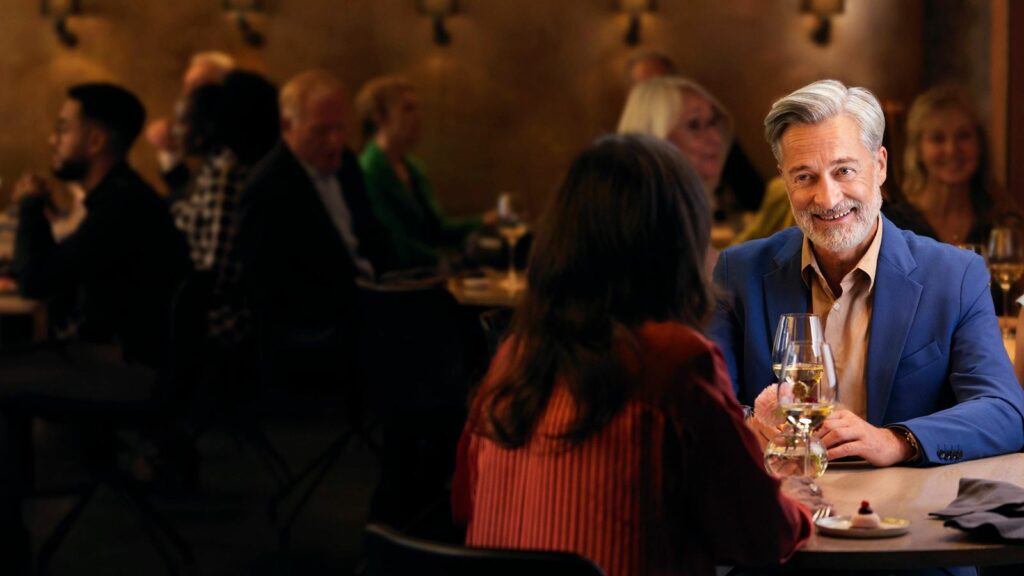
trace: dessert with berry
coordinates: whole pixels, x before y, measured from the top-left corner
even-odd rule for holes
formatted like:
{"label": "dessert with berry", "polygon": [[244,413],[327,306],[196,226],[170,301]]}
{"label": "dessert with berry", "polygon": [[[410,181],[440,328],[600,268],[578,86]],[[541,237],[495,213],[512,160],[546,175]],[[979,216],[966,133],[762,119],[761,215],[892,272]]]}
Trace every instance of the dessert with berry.
{"label": "dessert with berry", "polygon": [[872,510],[868,501],[862,501],[858,513],[851,518],[851,528],[879,528],[881,521],[879,515]]}

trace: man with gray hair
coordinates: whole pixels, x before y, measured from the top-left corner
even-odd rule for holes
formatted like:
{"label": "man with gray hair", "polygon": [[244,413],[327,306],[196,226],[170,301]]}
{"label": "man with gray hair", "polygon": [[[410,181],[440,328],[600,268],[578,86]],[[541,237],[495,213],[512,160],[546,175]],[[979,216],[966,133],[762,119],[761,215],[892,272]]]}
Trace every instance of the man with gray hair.
{"label": "man with gray hair", "polygon": [[809,85],[775,102],[765,120],[765,133],[777,160],[798,226],[721,252],[714,279],[724,291],[709,331],[725,355],[739,400],[748,405],[773,381],[771,350],[776,324],[783,313],[812,312],[820,316],[826,337],[835,354],[841,403],[816,432],[828,450],[828,458],[860,457],[877,466],[942,464],[1018,451],[1024,443],[1024,397],[1005,352],[989,291],[989,277],[983,260],[976,254],[898,229],[881,214],[881,186],[886,178],[887,150],[881,145],[885,119],[876,97],[864,88],[848,88],[838,81],[824,80]]}
{"label": "man with gray hair", "polygon": [[291,78],[280,91],[282,139],[254,169],[243,189],[238,240],[243,279],[256,319],[257,339],[265,375],[277,382],[329,381],[346,376],[351,364],[344,359],[353,352],[356,320],[356,277],[371,279],[390,265],[392,251],[388,234],[372,213],[357,158],[348,148],[350,104],[346,89],[336,77],[326,71],[308,71]]}

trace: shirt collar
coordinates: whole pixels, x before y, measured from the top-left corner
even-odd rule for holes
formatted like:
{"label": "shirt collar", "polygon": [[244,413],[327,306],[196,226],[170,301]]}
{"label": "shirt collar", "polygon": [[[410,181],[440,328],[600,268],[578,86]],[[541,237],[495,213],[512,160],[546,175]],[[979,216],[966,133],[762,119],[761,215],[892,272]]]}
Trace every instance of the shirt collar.
{"label": "shirt collar", "polygon": [[[865,253],[853,269],[862,271],[868,277],[868,292],[872,289],[876,274],[882,238],[883,223],[879,214],[876,232],[872,241]],[[813,275],[817,275],[822,280],[823,285],[827,285],[818,263],[811,247],[811,243],[805,233],[802,244],[801,267],[802,279],[806,287],[810,288]]]}
{"label": "shirt collar", "polygon": [[123,179],[131,172],[131,168],[123,160],[110,169],[108,172],[93,189],[86,192],[86,196],[83,202],[87,209],[96,207],[115,197],[118,181]]}
{"label": "shirt collar", "polygon": [[333,173],[325,175],[309,164],[300,159],[296,158],[314,183],[318,186],[325,186],[330,185],[332,181],[334,181],[336,177]]}

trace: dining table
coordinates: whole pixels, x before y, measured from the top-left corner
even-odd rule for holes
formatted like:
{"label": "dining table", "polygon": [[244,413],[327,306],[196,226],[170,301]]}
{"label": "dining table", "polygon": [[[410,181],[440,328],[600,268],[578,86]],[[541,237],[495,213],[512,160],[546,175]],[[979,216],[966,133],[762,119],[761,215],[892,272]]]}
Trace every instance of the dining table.
{"label": "dining table", "polygon": [[984,539],[954,528],[944,527],[942,520],[931,517],[928,513],[946,508],[956,497],[961,478],[976,478],[1005,481],[1024,486],[1024,454],[1014,453],[1005,455],[940,466],[919,468],[903,467],[876,468],[862,462],[852,464],[832,463],[817,483],[826,499],[831,502],[834,515],[848,516],[856,513],[862,500],[867,500],[880,516],[904,519],[910,522],[908,531],[904,535],[873,539],[861,539],[830,536],[816,530],[809,540],[787,563],[787,567],[800,570],[828,569],[863,570],[915,569],[958,566],[988,566],[1024,564],[1024,542]]}
{"label": "dining table", "polygon": [[31,318],[31,336],[34,341],[41,341],[47,338],[48,329],[47,308],[44,302],[23,297],[12,291],[0,292],[0,317],[26,316]]}
{"label": "dining table", "polygon": [[499,278],[491,276],[477,277],[464,277],[454,276],[447,279],[446,287],[460,305],[469,307],[488,308],[514,308],[525,292],[525,288],[509,289],[504,286]]}

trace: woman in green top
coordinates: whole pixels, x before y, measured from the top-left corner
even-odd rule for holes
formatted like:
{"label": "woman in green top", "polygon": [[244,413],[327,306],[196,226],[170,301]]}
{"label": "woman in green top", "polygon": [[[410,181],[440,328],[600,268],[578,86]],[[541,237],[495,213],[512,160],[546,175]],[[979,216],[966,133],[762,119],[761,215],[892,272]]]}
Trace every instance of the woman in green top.
{"label": "woman in green top", "polygon": [[390,232],[395,248],[398,268],[428,267],[437,265],[439,248],[458,245],[468,233],[482,226],[482,218],[476,217],[458,219],[444,217],[433,194],[431,185],[421,166],[409,153],[419,139],[421,120],[415,86],[407,80],[396,76],[385,76],[368,81],[357,95],[356,106],[365,144],[360,160],[366,181],[368,194],[374,213]]}

